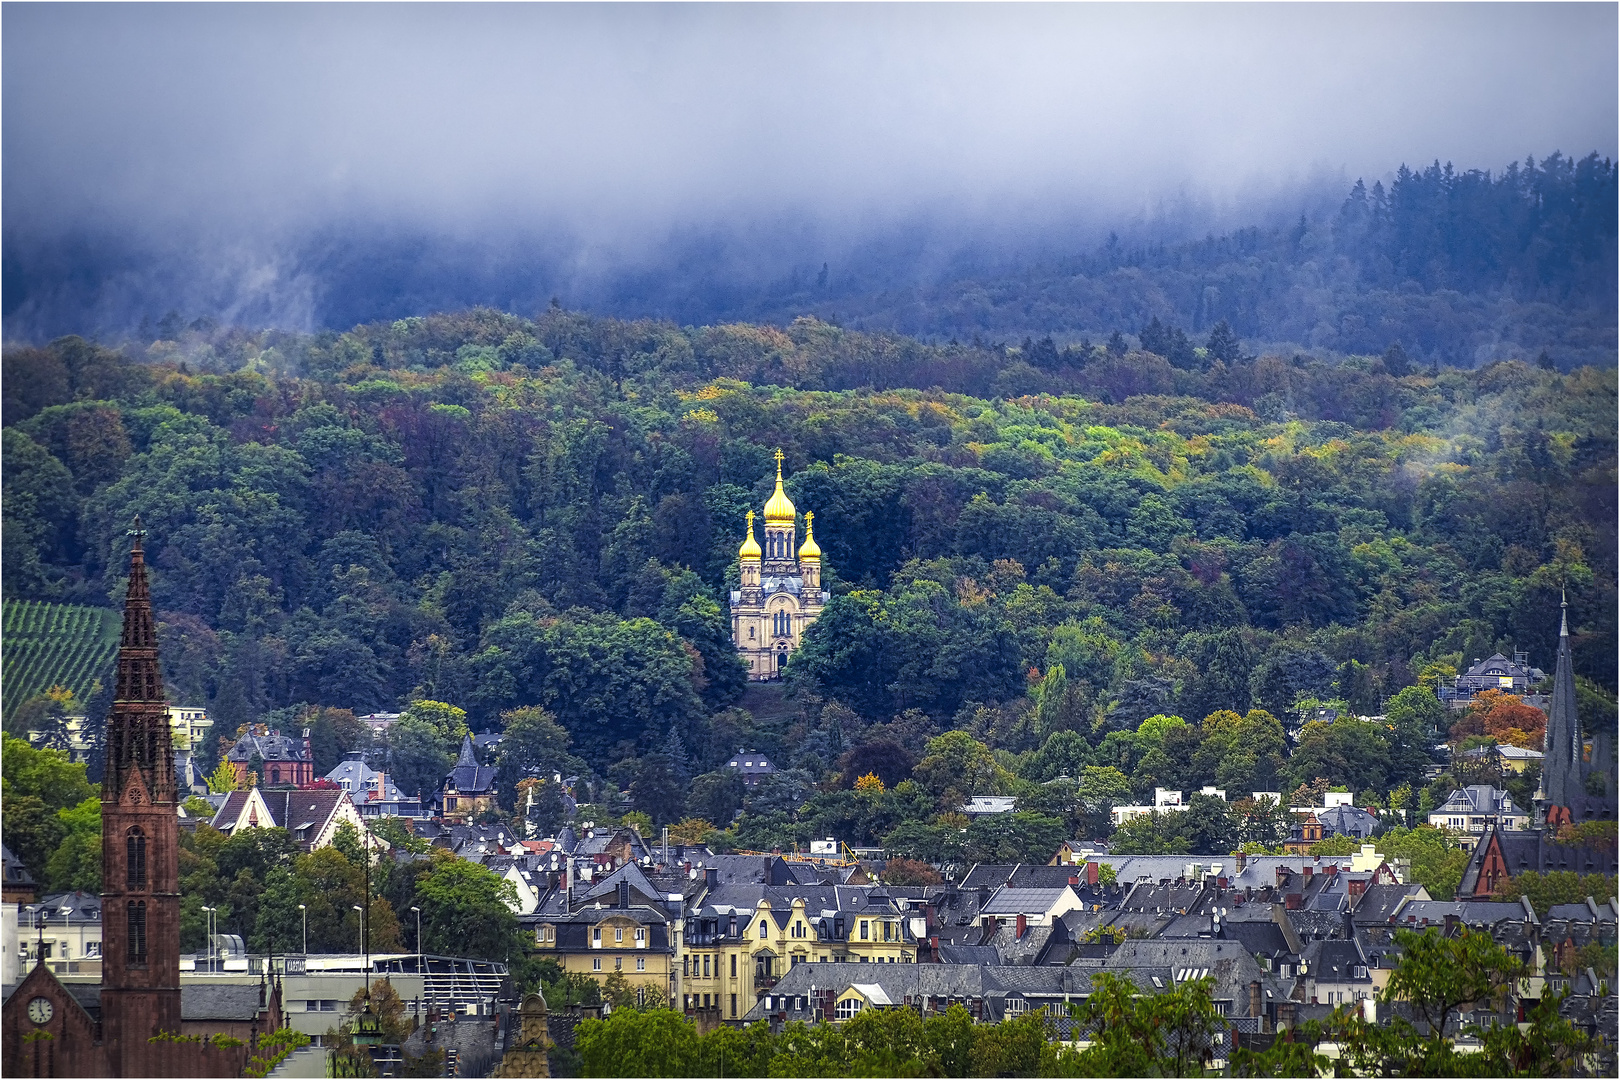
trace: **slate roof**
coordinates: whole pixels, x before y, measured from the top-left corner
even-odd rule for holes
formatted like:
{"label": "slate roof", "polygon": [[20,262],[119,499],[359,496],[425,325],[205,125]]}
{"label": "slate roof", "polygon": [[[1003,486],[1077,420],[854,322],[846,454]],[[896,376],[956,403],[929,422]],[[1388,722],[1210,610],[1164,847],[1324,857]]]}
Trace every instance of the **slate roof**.
{"label": "slate roof", "polygon": [[271,815],[271,823],[260,822],[259,827],[275,826],[287,829],[293,839],[307,851],[327,823],[337,812],[347,793],[340,788],[316,788],[312,789],[251,789],[231,792],[213,818],[213,827],[222,829],[233,827],[244,809],[253,790],[262,798]]}
{"label": "slate roof", "polygon": [[[1072,966],[1025,967],[955,964],[894,964],[810,963],[792,967],[769,993],[751,1008],[743,1019],[750,1022],[776,1015],[769,1010],[768,999],[790,999],[790,1007],[777,1009],[786,1013],[789,1021],[810,1019],[810,1011],[799,1008],[801,1000],[828,990],[838,993],[853,985],[876,985],[895,1004],[927,998],[983,999],[989,1019],[998,1019],[1002,1013],[991,1002],[1004,1002],[1008,995],[1062,999],[1065,994],[1080,997],[1090,994],[1093,971]],[[1145,972],[1117,972],[1149,992],[1153,988]]]}
{"label": "slate roof", "polygon": [[590,903],[600,899],[607,901],[617,896],[619,884],[623,882],[629,885],[632,898],[643,898],[644,903],[663,903],[667,895],[655,887],[635,863],[627,863],[601,879],[592,882],[582,896],[577,884],[575,892],[575,903]]}
{"label": "slate roof", "polygon": [[[260,987],[256,984],[222,982],[217,984],[183,984],[181,988],[181,1014],[183,1021],[236,1020],[250,1021],[260,1010]],[[101,987],[99,983],[68,982],[60,984],[93,1018],[100,1019]]]}
{"label": "slate roof", "polygon": [[1105,970],[1141,968],[1169,968],[1179,982],[1189,977],[1202,977],[1189,972],[1205,972],[1214,979],[1213,998],[1237,1002],[1236,1011],[1247,1012],[1249,982],[1264,981],[1264,973],[1243,942],[1218,939],[1134,940],[1123,942],[1103,964]]}
{"label": "slate roof", "polygon": [[0,844],[0,866],[3,866],[3,880],[5,886],[16,888],[34,888],[36,883],[27,868],[4,844]]}
{"label": "slate roof", "polygon": [[1493,837],[1501,852],[1509,876],[1517,876],[1528,870],[1544,874],[1553,871],[1569,871],[1581,874],[1614,874],[1620,861],[1614,844],[1563,844],[1549,838],[1543,830],[1504,830],[1493,825],[1481,837],[1467,865],[1457,891],[1458,896],[1472,895],[1478,886],[1482,864]]}
{"label": "slate roof", "polygon": [[1318,940],[1307,945],[1300,959],[1306,966],[1306,975],[1317,982],[1346,983],[1350,982],[1371,983],[1370,972],[1360,976],[1354,975],[1355,967],[1367,967],[1369,963],[1355,940]]}
{"label": "slate roof", "polygon": [[1614,897],[1602,904],[1597,903],[1589,896],[1584,903],[1554,905],[1550,907],[1545,921],[1561,920],[1573,922],[1606,922],[1613,923],[1617,921],[1617,905]]}
{"label": "slate roof", "polygon": [[1066,897],[1073,895],[1066,885],[1059,888],[1021,888],[1003,887],[997,890],[981,908],[980,915],[1024,915],[1045,914]]}
{"label": "slate roof", "polygon": [[256,752],[265,762],[303,762],[311,760],[310,752],[303,739],[277,734],[257,735],[249,731],[243,735],[227,753],[227,759],[234,763],[248,763]]}
{"label": "slate roof", "polygon": [[1535,921],[1534,915],[1521,903],[1468,900],[1461,901],[1411,900],[1394,914],[1395,925],[1405,927],[1444,924],[1448,916],[1458,918],[1462,924],[1474,928],[1488,928],[1504,921]]}
{"label": "slate roof", "polygon": [[[1019,937],[1015,924],[1003,924],[982,944],[996,950],[1001,958],[1001,966],[1027,966],[1044,963],[1065,963],[1068,958],[1068,950],[1062,946],[1067,942],[1067,927],[1059,921],[1052,925],[1026,927],[1024,934]],[[1058,953],[1054,958],[1048,952]]]}
{"label": "slate roof", "polygon": [[[63,920],[67,925],[84,924],[101,924],[102,899],[99,895],[81,891],[73,891],[44,896],[37,904],[21,906],[21,913],[45,913],[48,920],[53,921]],[[27,922],[20,918],[18,922]]]}
{"label": "slate roof", "polygon": [[1373,924],[1386,922],[1408,898],[1415,898],[1425,893],[1423,887],[1416,883],[1402,884],[1370,884],[1353,908],[1352,920],[1357,924]]}
{"label": "slate roof", "polygon": [[1433,814],[1453,813],[1466,814],[1500,814],[1506,816],[1516,816],[1522,814],[1505,790],[1496,789],[1489,785],[1470,785],[1452,791],[1445,803],[1435,808]]}
{"label": "slate roof", "polygon": [[1284,913],[1299,938],[1303,941],[1325,938],[1346,938],[1350,932],[1344,915],[1337,910],[1323,911],[1300,909],[1292,909]]}
{"label": "slate roof", "polygon": [[1336,834],[1353,836],[1364,839],[1371,836],[1376,828],[1378,820],[1374,815],[1357,807],[1345,806],[1336,806],[1317,811],[1315,815],[1324,828],[1324,836]]}
{"label": "slate roof", "polygon": [[253,984],[221,983],[216,985],[181,984],[181,1013],[184,1020],[230,1020],[251,1021],[261,1009],[260,986]]}
{"label": "slate roof", "polygon": [[[375,792],[378,778],[384,775],[366,765],[364,761],[357,758],[350,758],[340,763],[325,775],[325,779],[335,782],[346,790],[357,805],[369,801]],[[407,798],[398,788],[392,778],[387,777],[381,802],[399,802]]]}
{"label": "slate roof", "polygon": [[777,768],[761,753],[756,750],[747,750],[741,748],[728,760],[726,767],[736,769],[746,785],[752,786],[760,782],[764,777],[776,772]]}
{"label": "slate roof", "polygon": [[950,964],[997,966],[1001,964],[1001,952],[992,945],[958,945],[941,943],[938,951],[941,964]]}
{"label": "slate roof", "polygon": [[475,757],[471,736],[464,736],[458,760],[443,780],[443,787],[447,790],[453,790],[461,795],[479,795],[492,792],[497,772],[496,767],[479,765]]}
{"label": "slate roof", "polygon": [[1223,922],[1221,933],[1224,938],[1240,942],[1250,954],[1274,957],[1291,956],[1291,951],[1281,928],[1274,921]]}

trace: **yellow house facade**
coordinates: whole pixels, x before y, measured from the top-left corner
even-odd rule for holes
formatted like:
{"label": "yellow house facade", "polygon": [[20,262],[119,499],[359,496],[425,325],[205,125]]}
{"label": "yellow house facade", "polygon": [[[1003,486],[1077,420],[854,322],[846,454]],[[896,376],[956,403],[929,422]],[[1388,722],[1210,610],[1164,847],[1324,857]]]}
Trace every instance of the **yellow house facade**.
{"label": "yellow house facade", "polygon": [[537,956],[556,960],[565,972],[586,975],[604,984],[615,972],[631,985],[655,989],[664,999],[671,999],[678,989],[674,956],[671,947],[671,922],[666,914],[647,906],[615,907],[592,906],[566,916],[536,922],[534,948]]}
{"label": "yellow house facade", "polygon": [[791,969],[803,963],[915,963],[917,950],[902,914],[884,903],[847,909],[824,907],[824,897],[780,896],[760,898],[753,906],[706,905],[684,920],[677,974],[680,1004],[688,1011],[717,1008],[721,1020],[738,1020]]}

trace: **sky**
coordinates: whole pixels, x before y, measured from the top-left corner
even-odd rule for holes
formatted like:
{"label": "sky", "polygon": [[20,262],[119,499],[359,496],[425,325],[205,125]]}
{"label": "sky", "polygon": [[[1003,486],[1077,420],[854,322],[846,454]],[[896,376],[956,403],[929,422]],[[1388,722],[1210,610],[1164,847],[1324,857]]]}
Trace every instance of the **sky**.
{"label": "sky", "polygon": [[168,308],[299,328],[459,301],[527,302],[559,288],[587,306],[613,279],[725,268],[733,283],[846,257],[876,236],[932,266],[964,246],[1078,243],[1145,221],[1235,222],[1433,160],[1492,170],[1533,153],[1616,154],[1617,6],[1610,4],[973,4],[829,5],[7,4],[0,8],[5,333],[8,340],[111,327]]}

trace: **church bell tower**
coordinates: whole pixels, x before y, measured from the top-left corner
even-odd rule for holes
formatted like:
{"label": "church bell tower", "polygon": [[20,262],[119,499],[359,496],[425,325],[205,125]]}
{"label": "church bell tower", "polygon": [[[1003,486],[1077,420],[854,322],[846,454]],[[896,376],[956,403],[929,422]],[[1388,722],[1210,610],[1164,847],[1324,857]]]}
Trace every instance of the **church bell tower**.
{"label": "church bell tower", "polygon": [[[142,545],[144,534],[138,516],[129,532],[132,540],[122,633],[117,662],[115,695],[106,729],[106,762],[102,789],[103,947],[101,1003],[104,1043],[115,1047],[126,1041],[143,1045],[158,1030],[180,1034],[178,827],[173,751]],[[109,1063],[116,1069],[120,1054],[108,1054]]]}

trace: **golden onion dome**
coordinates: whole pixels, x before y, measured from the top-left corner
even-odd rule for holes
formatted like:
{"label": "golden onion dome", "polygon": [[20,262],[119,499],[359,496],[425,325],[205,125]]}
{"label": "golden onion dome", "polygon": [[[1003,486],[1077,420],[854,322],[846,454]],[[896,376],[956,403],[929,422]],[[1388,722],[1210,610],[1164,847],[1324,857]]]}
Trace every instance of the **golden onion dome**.
{"label": "golden onion dome", "polygon": [[766,525],[793,524],[795,520],[796,508],[784,492],[781,465],[783,453],[778,449],[775,454],[777,469],[775,491],[765,505],[764,512]]}
{"label": "golden onion dome", "polygon": [[753,531],[754,511],[749,511],[747,515],[747,536],[739,549],[739,558],[744,559],[760,560],[762,551],[754,536]]}
{"label": "golden onion dome", "polygon": [[813,512],[806,512],[806,540],[799,550],[799,560],[806,560],[813,559],[819,561],[821,556],[821,551],[813,536]]}

